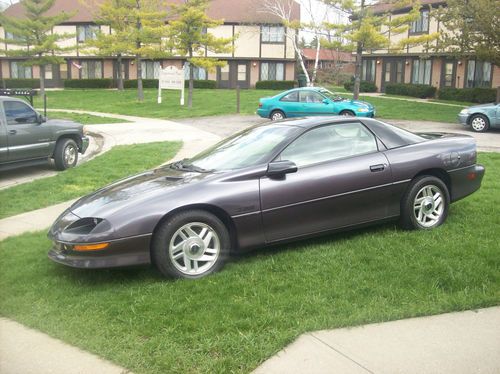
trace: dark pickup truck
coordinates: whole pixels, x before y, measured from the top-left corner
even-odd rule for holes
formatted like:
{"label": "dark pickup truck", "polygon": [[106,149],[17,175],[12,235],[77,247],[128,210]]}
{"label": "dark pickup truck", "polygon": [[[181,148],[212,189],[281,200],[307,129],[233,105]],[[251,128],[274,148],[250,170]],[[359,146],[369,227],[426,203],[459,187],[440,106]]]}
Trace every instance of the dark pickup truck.
{"label": "dark pickup truck", "polygon": [[47,120],[23,100],[10,97],[0,97],[0,170],[6,170],[45,162],[50,158],[54,159],[55,169],[62,170],[75,166],[78,160],[78,153],[84,154],[90,141],[83,133],[83,125],[71,121],[57,120]]}

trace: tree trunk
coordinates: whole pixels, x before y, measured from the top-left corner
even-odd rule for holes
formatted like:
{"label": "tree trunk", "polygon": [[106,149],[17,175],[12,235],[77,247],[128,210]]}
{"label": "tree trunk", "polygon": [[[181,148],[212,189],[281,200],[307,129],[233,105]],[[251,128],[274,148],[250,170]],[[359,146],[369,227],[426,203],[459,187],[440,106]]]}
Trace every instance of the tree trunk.
{"label": "tree trunk", "polygon": [[39,65],[40,73],[40,96],[43,103],[43,101],[45,94],[45,65]]}
{"label": "tree trunk", "polygon": [[[194,71],[193,66],[191,62],[188,62],[189,72],[189,77],[188,96],[188,108],[191,109],[192,107],[193,92],[194,82]],[[189,49],[189,54],[190,60],[193,56],[193,52],[191,46]]]}
{"label": "tree trunk", "polygon": [[[353,91],[353,99],[356,100],[359,98],[360,85],[361,79],[360,79],[362,59],[363,45],[359,40],[357,43],[356,57],[355,70],[355,77]],[[359,25],[361,26],[364,14],[365,0],[361,0],[359,18]]]}
{"label": "tree trunk", "polygon": [[122,58],[121,54],[118,54],[117,59],[117,75],[118,73],[117,82],[117,89],[121,91],[122,90],[124,89],[122,73],[122,68],[123,70],[122,63]]}
{"label": "tree trunk", "polygon": [[138,89],[137,93],[137,97],[138,101],[142,102],[144,99],[143,85],[142,76],[142,68],[141,59],[140,55],[136,55],[136,61],[137,81],[137,89]]}
{"label": "tree trunk", "polygon": [[316,80],[317,73],[319,62],[319,55],[321,46],[320,41],[320,37],[317,33],[316,35],[316,44],[315,61],[312,75],[311,80],[311,86],[314,86],[314,84]]}

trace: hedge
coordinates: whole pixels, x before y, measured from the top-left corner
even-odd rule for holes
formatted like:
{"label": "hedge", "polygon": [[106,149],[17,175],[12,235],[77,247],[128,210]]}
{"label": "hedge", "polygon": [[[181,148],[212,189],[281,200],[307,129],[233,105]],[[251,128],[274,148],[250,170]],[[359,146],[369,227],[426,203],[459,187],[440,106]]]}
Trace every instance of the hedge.
{"label": "hedge", "polygon": [[[360,84],[360,92],[377,92],[377,87],[374,82],[365,81],[361,81]],[[344,83],[344,88],[348,91],[353,91],[354,85],[354,79],[351,79],[351,81]]]}
{"label": "hedge", "polygon": [[268,80],[266,81],[260,81],[256,82],[256,89],[262,89],[281,90],[286,90],[294,88],[296,83],[295,81],[280,81]]}
{"label": "hedge", "polygon": [[5,88],[29,88],[36,89],[40,88],[40,83],[39,79],[17,79],[13,78],[15,79],[3,79],[4,85],[5,83]]}
{"label": "hedge", "polygon": [[496,89],[490,88],[467,88],[463,89],[451,88],[443,88],[438,91],[438,98],[442,100],[449,100],[470,102],[479,103],[486,103],[495,102],[496,98]]}
{"label": "hedge", "polygon": [[104,88],[106,89],[113,88],[113,79],[67,79],[63,81],[64,88]]}
{"label": "hedge", "polygon": [[[142,79],[143,88],[158,88],[158,79]],[[136,78],[131,80],[123,80],[124,88],[137,88],[137,82]]]}
{"label": "hedge", "polygon": [[430,86],[431,85],[415,84],[394,83],[392,84],[387,84],[385,87],[385,93],[388,94],[408,96],[419,98],[430,98],[435,96],[436,92],[436,87]]}
{"label": "hedge", "polygon": [[[193,86],[194,88],[211,89],[215,89],[217,85],[217,82],[214,80],[193,80]],[[189,80],[185,80],[185,87],[187,88],[189,85]]]}

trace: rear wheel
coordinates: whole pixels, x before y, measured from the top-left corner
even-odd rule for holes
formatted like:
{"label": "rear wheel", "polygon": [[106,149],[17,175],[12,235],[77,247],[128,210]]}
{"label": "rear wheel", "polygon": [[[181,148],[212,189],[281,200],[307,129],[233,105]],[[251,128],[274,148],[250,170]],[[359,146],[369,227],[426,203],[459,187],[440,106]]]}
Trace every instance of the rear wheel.
{"label": "rear wheel", "polygon": [[68,138],[64,138],[57,141],[55,149],[54,156],[55,166],[57,170],[64,170],[76,166],[78,159],[78,148],[76,142],[73,140]]}
{"label": "rear wheel", "polygon": [[401,225],[407,229],[431,229],[442,224],[447,218],[450,201],[449,191],[441,179],[433,176],[421,176],[414,180],[411,184],[402,200],[401,213]]}
{"label": "rear wheel", "polygon": [[270,119],[273,121],[281,120],[286,118],[286,115],[280,110],[275,110],[271,112]]}
{"label": "rear wheel", "polygon": [[477,114],[472,116],[470,122],[472,130],[476,132],[486,132],[489,128],[489,121],[487,117],[481,114]]}
{"label": "rear wheel", "polygon": [[152,252],[153,262],[161,273],[165,276],[175,278],[189,278],[194,279],[203,277],[221,269],[227,258],[230,246],[230,239],[228,231],[224,224],[215,216],[208,212],[200,210],[192,210],[179,213],[159,227],[153,239]]}
{"label": "rear wheel", "polygon": [[344,116],[349,116],[347,117],[354,116],[355,116],[354,112],[353,112],[349,110],[344,110],[340,112],[339,115]]}

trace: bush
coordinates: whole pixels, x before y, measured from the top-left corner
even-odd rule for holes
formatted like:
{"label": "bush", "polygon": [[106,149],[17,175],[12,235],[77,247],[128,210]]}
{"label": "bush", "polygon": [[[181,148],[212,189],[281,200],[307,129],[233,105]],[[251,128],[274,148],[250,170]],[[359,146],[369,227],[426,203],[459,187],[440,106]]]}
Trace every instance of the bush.
{"label": "bush", "polygon": [[[212,80],[194,80],[193,82],[193,86],[194,88],[209,89],[215,89],[216,87],[216,81]],[[188,88],[189,84],[189,80],[185,80],[185,87]]]}
{"label": "bush", "polygon": [[268,80],[266,81],[260,81],[256,82],[256,89],[261,89],[280,90],[286,90],[294,88],[296,83],[295,81],[278,81]]}
{"label": "bush", "polygon": [[[377,92],[377,87],[374,82],[365,81],[361,81],[360,84],[360,92]],[[354,85],[354,78],[352,78],[351,81],[344,83],[344,88],[348,91],[353,91]]]}
{"label": "bush", "polygon": [[430,98],[435,96],[436,91],[436,87],[428,85],[418,84],[412,84],[395,83],[391,84],[387,84],[385,87],[385,93],[388,94],[408,96],[419,98]]}
{"label": "bush", "polygon": [[106,89],[113,88],[113,79],[67,79],[63,81],[64,88],[102,88]]}
{"label": "bush", "polygon": [[40,83],[39,79],[3,79],[3,82],[5,82],[5,88],[27,88],[36,89],[40,88]]}
{"label": "bush", "polygon": [[463,89],[451,88],[443,88],[438,91],[438,98],[442,100],[449,100],[470,102],[479,103],[486,103],[495,102],[496,98],[496,89],[488,88],[467,88]]}
{"label": "bush", "polygon": [[[158,79],[142,79],[143,88],[158,88]],[[137,79],[132,79],[134,80],[124,80],[124,88],[137,88]]]}

